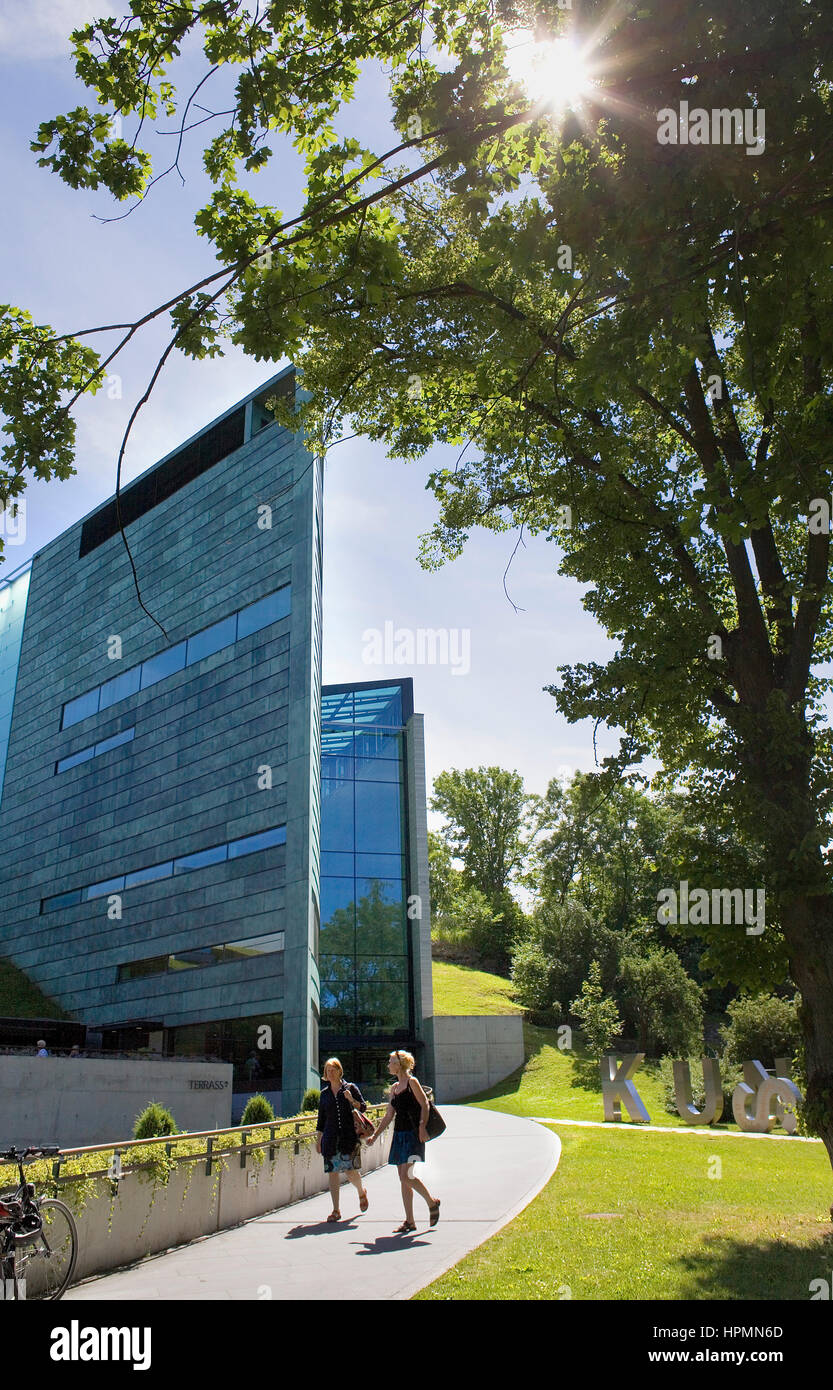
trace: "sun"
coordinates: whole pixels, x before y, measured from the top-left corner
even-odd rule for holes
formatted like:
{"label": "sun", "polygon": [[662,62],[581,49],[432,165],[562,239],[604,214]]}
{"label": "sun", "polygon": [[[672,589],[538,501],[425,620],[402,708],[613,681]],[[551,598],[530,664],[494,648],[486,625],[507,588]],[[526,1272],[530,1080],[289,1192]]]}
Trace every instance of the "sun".
{"label": "sun", "polygon": [[507,35],[506,46],[507,51],[506,62],[510,77],[522,86],[532,101],[558,111],[579,107],[583,100],[591,94],[594,84],[586,53],[574,39],[566,36],[550,40],[537,40],[532,30],[522,29]]}

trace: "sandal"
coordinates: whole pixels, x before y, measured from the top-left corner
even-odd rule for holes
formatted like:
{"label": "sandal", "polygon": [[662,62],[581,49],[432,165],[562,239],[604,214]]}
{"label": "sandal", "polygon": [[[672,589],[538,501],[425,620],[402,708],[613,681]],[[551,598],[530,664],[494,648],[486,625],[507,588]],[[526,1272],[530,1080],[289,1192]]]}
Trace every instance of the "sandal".
{"label": "sandal", "polygon": [[341,1214],[339,1209],[335,1209],[326,1219],[327,1223],[333,1223],[341,1220]]}
{"label": "sandal", "polygon": [[434,1227],[438,1223],[440,1215],[440,1201],[438,1198],[433,1204],[429,1204],[429,1226]]}
{"label": "sandal", "polygon": [[417,1228],[414,1223],[403,1222],[399,1227],[393,1232],[397,1234],[415,1232]]}
{"label": "sandal", "polygon": [[359,1201],[360,1203],[360,1211],[363,1212],[367,1211],[368,1207],[368,1197],[365,1189],[360,1195]]}

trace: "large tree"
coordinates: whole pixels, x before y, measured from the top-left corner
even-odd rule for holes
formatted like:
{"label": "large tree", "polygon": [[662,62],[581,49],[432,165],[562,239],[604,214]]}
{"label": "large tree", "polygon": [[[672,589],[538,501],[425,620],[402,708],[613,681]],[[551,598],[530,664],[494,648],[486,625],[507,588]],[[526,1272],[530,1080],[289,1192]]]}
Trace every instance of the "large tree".
{"label": "large tree", "polygon": [[[831,654],[829,531],[820,502],[832,488],[833,260],[830,254],[833,29],[829,5],[799,0],[647,0],[616,6],[587,0],[574,12],[557,4],[460,3],[272,3],[253,10],[232,0],[159,5],[134,2],[129,18],[92,25],[77,37],[78,73],[98,98],[138,124],[164,105],[202,133],[221,123],[205,154],[217,190],[196,221],[216,245],[222,270],[168,306],[178,347],[197,355],[216,350],[225,331],[255,357],[295,357],[311,395],[300,420],[322,445],[344,417],[403,457],[418,456],[437,440],[460,445],[458,466],[431,474],[441,516],[424,552],[429,565],[459,552],[471,526],[526,527],[559,540],[562,572],[590,586],[585,603],[618,645],[611,661],[563,669],[553,697],[569,719],[595,718],[623,731],[621,764],[653,751],[666,768],[722,802],[765,853],[793,976],[802,993],[810,1110],[833,1160],[833,904],[830,859],[830,745],[817,666]],[[6,312],[0,320],[0,352],[11,365],[0,403],[9,420],[8,473],[65,467],[71,446],[65,399],[83,375],[79,341],[64,343]],[[135,197],[148,187],[152,167],[139,131],[119,141],[102,114],[81,108],[41,127],[38,151],[69,183]],[[572,27],[587,49],[595,83],[568,112],[508,81],[501,32],[521,23],[545,34]],[[331,121],[366,57],[387,63],[398,142],[387,156],[335,136]],[[193,29],[204,38],[207,83],[237,67],[230,116],[198,117],[174,93],[168,69]],[[305,207],[289,226],[260,191],[282,131],[306,156]],[[719,111],[737,110],[761,139],[733,142]],[[669,112],[676,112],[678,143],[665,143]],[[709,117],[682,123],[682,102]]]}

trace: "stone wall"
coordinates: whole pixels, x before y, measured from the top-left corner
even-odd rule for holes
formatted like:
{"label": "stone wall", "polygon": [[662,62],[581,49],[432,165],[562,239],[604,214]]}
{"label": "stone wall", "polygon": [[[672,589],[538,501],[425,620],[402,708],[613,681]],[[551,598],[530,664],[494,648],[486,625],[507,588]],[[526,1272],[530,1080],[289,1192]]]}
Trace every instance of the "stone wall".
{"label": "stone wall", "polygon": [[131,1139],[135,1117],[153,1099],[170,1109],[180,1130],[199,1131],[231,1125],[232,1071],[231,1064],[180,1061],[19,1056],[0,1056],[0,1147],[51,1144],[67,1148]]}
{"label": "stone wall", "polygon": [[438,1104],[461,1100],[493,1086],[524,1064],[524,1047],[522,1019],[520,1014],[502,1015],[436,1016],[429,1020],[434,1055],[435,1075],[435,1096]]}

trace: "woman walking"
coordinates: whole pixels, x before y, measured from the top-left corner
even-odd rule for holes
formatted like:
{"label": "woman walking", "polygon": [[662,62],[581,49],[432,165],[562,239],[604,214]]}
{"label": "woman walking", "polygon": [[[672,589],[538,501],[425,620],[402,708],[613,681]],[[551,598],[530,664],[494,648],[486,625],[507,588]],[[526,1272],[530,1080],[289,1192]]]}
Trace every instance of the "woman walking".
{"label": "woman walking", "polygon": [[338,1058],[332,1057],[326,1063],[324,1069],[325,1083],[322,1087],[318,1109],[316,1146],[318,1154],[323,1154],[325,1171],[328,1175],[333,1211],[327,1218],[328,1223],[340,1221],[339,1196],[340,1176],[343,1172],[359,1193],[360,1212],[368,1209],[368,1197],[361,1178],[361,1146],[356,1134],[353,1116],[355,1107],[364,1112],[367,1106],[356,1084],[344,1082],[342,1066]]}
{"label": "woman walking", "polygon": [[395,1078],[386,1113],[366,1143],[372,1144],[377,1136],[393,1121],[394,1131],[388,1162],[397,1166],[405,1213],[405,1222],[397,1228],[395,1233],[415,1232],[413,1196],[416,1190],[428,1204],[430,1227],[436,1226],[440,1215],[440,1200],[432,1198],[424,1183],[411,1175],[415,1161],[424,1161],[427,1136],[426,1127],[430,1105],[423,1089],[412,1073],[415,1060],[410,1053],[398,1050],[390,1054],[388,1070]]}

